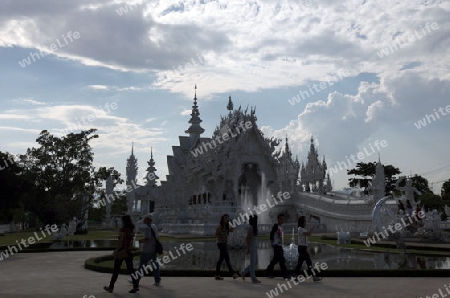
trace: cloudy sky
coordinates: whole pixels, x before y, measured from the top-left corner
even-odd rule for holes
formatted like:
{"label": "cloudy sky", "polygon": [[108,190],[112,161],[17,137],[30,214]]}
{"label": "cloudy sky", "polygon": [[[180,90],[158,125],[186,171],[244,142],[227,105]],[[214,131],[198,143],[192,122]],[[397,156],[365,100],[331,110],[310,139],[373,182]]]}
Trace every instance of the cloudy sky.
{"label": "cloudy sky", "polygon": [[[96,166],[113,166],[125,176],[125,165],[133,141],[139,164],[139,176],[143,176],[152,146],[159,176],[164,180],[167,173],[166,157],[187,128],[196,83],[204,136],[210,136],[226,109],[229,94],[237,107],[255,106],[259,125],[267,136],[288,137],[294,154],[304,161],[313,134],[321,156],[325,155],[329,168],[340,162],[355,165],[350,156],[362,152],[364,162],[376,161],[380,152],[382,162],[395,165],[406,175],[421,174],[432,182],[434,192],[439,192],[442,181],[450,178],[449,135],[450,115],[450,5],[449,1],[427,0],[397,1],[372,0],[346,1],[316,0],[281,1],[267,0],[237,1],[111,0],[1,0],[0,5],[0,150],[22,155],[28,147],[36,146],[35,140],[41,130],[46,129],[57,135],[97,127],[100,138],[93,142]],[[344,169],[332,176],[335,188],[345,187],[348,178]],[[384,141],[385,147],[373,145]]]}

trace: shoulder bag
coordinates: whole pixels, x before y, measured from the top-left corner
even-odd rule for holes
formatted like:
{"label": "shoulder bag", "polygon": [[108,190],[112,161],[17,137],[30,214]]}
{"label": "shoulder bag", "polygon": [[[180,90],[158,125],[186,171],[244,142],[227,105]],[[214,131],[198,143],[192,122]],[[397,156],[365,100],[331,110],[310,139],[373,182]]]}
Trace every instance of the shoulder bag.
{"label": "shoulder bag", "polygon": [[157,238],[156,239],[155,233],[152,226],[150,226],[152,234],[155,240],[155,250],[157,254],[163,254],[163,247],[162,245]]}

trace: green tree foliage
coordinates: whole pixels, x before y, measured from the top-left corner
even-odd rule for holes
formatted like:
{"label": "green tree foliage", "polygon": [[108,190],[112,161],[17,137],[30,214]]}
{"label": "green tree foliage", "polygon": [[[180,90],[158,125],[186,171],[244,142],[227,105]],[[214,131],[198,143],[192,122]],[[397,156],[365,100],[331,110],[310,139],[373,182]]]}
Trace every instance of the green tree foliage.
{"label": "green tree foliage", "polygon": [[85,213],[93,198],[97,181],[93,165],[93,154],[89,141],[98,137],[95,128],[77,133],[71,133],[60,138],[54,136],[44,129],[36,140],[40,147],[28,149],[25,155],[20,156],[21,164],[24,169],[25,179],[34,183],[33,192],[27,194],[24,200],[24,205],[34,213],[45,224],[49,224],[67,222],[75,216],[83,221]]}
{"label": "green tree foliage", "polygon": [[[128,210],[126,196],[121,191],[115,193],[115,198],[116,198],[111,204],[111,218],[123,216],[127,211]],[[106,206],[92,205],[90,210],[89,213],[89,218],[90,220],[99,221],[97,222],[103,221],[106,211]]]}
{"label": "green tree foliage", "polygon": [[111,208],[111,216],[115,216],[116,217],[124,215],[127,211],[128,210],[126,196],[120,192],[121,194],[117,194],[118,198],[112,203]]}
{"label": "green tree foliage", "polygon": [[441,189],[441,195],[442,199],[446,201],[450,201],[450,179],[446,181],[445,181],[442,186]]}
{"label": "green tree foliage", "polygon": [[[89,214],[90,219],[98,221],[102,221],[105,215],[106,209],[105,205],[98,203],[106,198],[106,188],[102,186],[106,186],[106,181],[111,175],[114,188],[117,184],[121,184],[124,180],[120,178],[120,173],[112,167],[108,169],[105,167],[100,167],[95,174],[96,180],[96,195],[94,199],[90,209]],[[116,192],[114,195],[114,199],[111,206],[111,215],[113,215],[116,207],[120,209],[122,203],[122,199]],[[125,213],[127,209],[126,206],[126,196],[125,198],[125,209],[120,211],[120,215],[121,214]]]}
{"label": "green tree foliage", "polygon": [[[354,187],[358,186],[358,182],[361,188],[368,187],[370,181],[374,178],[376,171],[376,166],[377,162],[370,162],[366,163],[360,162],[356,164],[355,168],[347,170],[347,175],[355,175],[356,177],[348,179],[349,181],[349,186]],[[384,169],[386,185],[386,195],[393,191],[395,187],[395,183],[397,179],[394,176],[401,173],[399,169],[391,165],[384,165]]]}
{"label": "green tree foliage", "polygon": [[412,177],[411,178],[413,182],[412,185],[414,187],[420,192],[423,194],[427,194],[425,193],[431,194],[433,193],[429,187],[429,184],[427,179],[417,174]]}
{"label": "green tree foliage", "polygon": [[[418,201],[420,196],[424,194],[431,194],[433,193],[429,187],[428,180],[425,178],[417,174],[410,178],[412,180],[412,184],[411,186],[415,188],[419,193],[414,192],[414,197],[415,201]],[[399,180],[399,184],[398,182],[399,187],[404,187],[406,184],[407,178],[405,177],[400,177]],[[400,196],[402,194],[399,190],[394,190],[394,192],[396,196]]]}
{"label": "green tree foliage", "polygon": [[21,175],[23,171],[14,156],[8,153],[0,152],[0,223],[8,223],[12,221],[16,212],[15,209],[21,208],[21,201],[23,192],[31,189],[32,185],[25,180]]}
{"label": "green tree foliage", "polygon": [[442,201],[441,196],[431,193],[427,193],[420,195],[418,199],[420,202],[421,206],[426,206],[429,211],[436,209],[440,212],[446,213],[444,211],[444,202]]}

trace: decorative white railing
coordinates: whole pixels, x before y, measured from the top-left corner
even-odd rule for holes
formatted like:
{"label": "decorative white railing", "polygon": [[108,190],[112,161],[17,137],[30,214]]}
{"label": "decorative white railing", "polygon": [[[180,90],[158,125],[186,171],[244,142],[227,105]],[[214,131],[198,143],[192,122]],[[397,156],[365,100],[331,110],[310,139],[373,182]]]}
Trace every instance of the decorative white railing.
{"label": "decorative white railing", "polygon": [[[301,193],[300,199],[299,199],[294,203],[299,207],[305,208],[306,210],[315,212],[319,214],[325,215],[337,218],[344,218],[352,220],[366,220],[371,218],[373,207],[367,204],[365,200],[352,199],[348,200],[331,198],[318,195]],[[389,200],[385,204],[394,209],[397,203],[393,200]]]}

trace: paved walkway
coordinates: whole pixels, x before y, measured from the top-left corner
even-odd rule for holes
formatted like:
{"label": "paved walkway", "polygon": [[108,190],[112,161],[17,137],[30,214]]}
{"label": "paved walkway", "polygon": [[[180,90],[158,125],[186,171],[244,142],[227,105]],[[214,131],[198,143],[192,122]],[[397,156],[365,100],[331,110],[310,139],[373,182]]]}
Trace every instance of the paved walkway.
{"label": "paved walkway", "polygon": [[[99,273],[84,269],[84,261],[88,258],[106,254],[100,251],[82,251],[77,252],[27,253],[17,254],[0,262],[0,297],[4,298],[17,297],[72,297],[76,298],[123,297],[229,297],[237,298],[254,297],[268,298],[267,292],[276,288],[278,283],[283,291],[278,290],[277,296],[272,293],[273,297],[323,297],[393,297],[397,298],[406,297],[431,297],[435,293],[440,298],[447,294],[445,286],[450,287],[448,278],[326,278],[322,283],[313,283],[310,279],[298,285],[290,283],[292,288],[280,278],[273,279],[261,278],[262,284],[253,284],[249,281],[235,280],[228,278],[222,281],[216,281],[212,278],[198,277],[163,277],[161,287],[153,287],[153,277],[146,277],[142,280],[139,294],[127,294],[131,287],[127,281],[128,277],[124,275],[120,275],[115,288],[115,293],[111,294],[103,291],[102,287],[108,284],[111,274]],[[284,288],[280,284],[285,284],[288,291]],[[438,294],[441,288],[443,295]]]}

